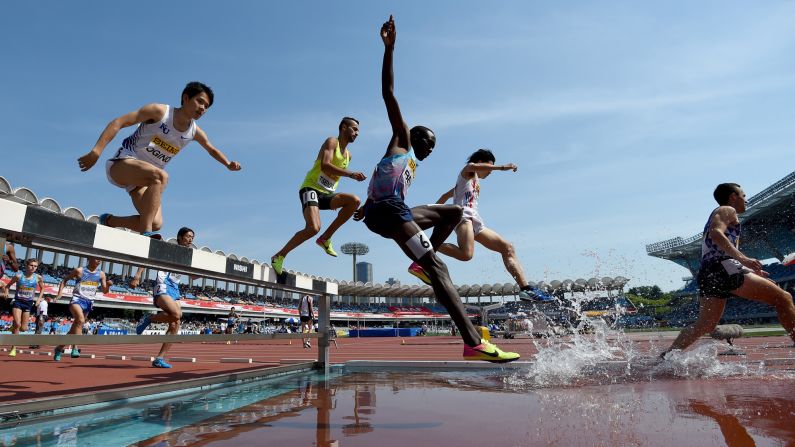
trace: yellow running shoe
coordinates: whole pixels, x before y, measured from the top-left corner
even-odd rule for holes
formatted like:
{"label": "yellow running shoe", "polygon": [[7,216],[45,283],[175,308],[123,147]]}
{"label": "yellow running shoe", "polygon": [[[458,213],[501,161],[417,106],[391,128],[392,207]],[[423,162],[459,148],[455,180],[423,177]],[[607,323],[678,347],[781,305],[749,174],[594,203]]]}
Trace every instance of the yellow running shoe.
{"label": "yellow running shoe", "polygon": [[408,272],[413,275],[419,279],[424,283],[428,285],[432,285],[431,280],[426,271],[417,263],[413,262],[408,269]]}
{"label": "yellow running shoe", "polygon": [[316,244],[323,248],[328,255],[335,257],[339,256],[338,255],[334,250],[333,248],[331,239],[323,240],[319,238],[316,240]]}
{"label": "yellow running shoe", "polygon": [[285,257],[283,256],[275,256],[271,258],[271,264],[277,275],[281,275],[283,271],[283,264]]}
{"label": "yellow running shoe", "polygon": [[8,355],[12,357],[15,357],[17,355],[16,348],[17,347],[13,347],[9,353]]}
{"label": "yellow running shoe", "polygon": [[504,352],[495,345],[483,339],[482,339],[480,344],[474,347],[464,346],[463,356],[465,360],[473,360],[486,361],[496,363],[505,363],[517,360],[521,357],[518,353],[510,352]]}

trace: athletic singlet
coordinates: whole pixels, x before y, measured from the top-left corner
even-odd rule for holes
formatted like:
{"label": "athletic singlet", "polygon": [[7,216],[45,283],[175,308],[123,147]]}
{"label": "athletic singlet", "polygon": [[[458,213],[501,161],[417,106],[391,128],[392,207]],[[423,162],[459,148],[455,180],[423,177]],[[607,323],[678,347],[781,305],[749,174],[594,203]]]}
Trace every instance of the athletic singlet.
{"label": "athletic singlet", "polygon": [[[312,167],[308,172],[300,188],[311,188],[323,193],[333,193],[336,189],[338,185],[340,177],[326,175],[321,168],[321,159],[316,159]],[[345,169],[348,167],[350,160],[350,154],[343,156],[338,142],[332,158],[331,163],[338,168]]]}
{"label": "athletic singlet", "polygon": [[474,172],[472,178],[466,178],[462,173],[458,176],[454,190],[453,204],[477,210],[478,206],[478,201],[480,189],[478,175]]}
{"label": "athletic singlet", "polygon": [[302,316],[310,316],[310,312],[309,312],[311,300],[311,297],[307,296],[306,296],[302,298],[299,309],[299,315]]}
{"label": "athletic singlet", "polygon": [[95,272],[90,271],[87,265],[82,268],[82,274],[79,280],[75,285],[73,291],[73,298],[81,298],[93,301],[96,295],[98,289],[101,283],[101,271],[98,266]]}
{"label": "athletic singlet", "polygon": [[382,158],[377,165],[374,171],[368,187],[368,199],[375,202],[390,198],[397,198],[404,202],[405,196],[414,178],[418,161],[412,148],[407,153],[394,155]]}
{"label": "athletic singlet", "polygon": [[180,282],[183,275],[181,274],[162,271],[158,271],[155,288],[155,296],[168,295],[175,299],[179,299],[181,296],[179,289]]}
{"label": "athletic singlet", "polygon": [[[705,226],[703,234],[702,251],[701,262],[702,264],[708,261],[729,259],[730,258],[710,237],[708,232],[716,210],[713,210]],[[741,229],[741,225],[740,223],[727,227],[725,234],[731,243],[731,244],[738,248]]]}
{"label": "athletic singlet", "polygon": [[38,274],[34,273],[30,278],[25,277],[24,273],[20,271],[15,274],[17,278],[15,299],[22,301],[32,301],[35,297],[35,292],[38,285]]}
{"label": "athletic singlet", "polygon": [[164,168],[166,164],[194,139],[196,131],[195,121],[191,119],[190,125],[185,132],[181,132],[174,128],[173,123],[174,107],[166,105],[167,109],[165,115],[160,121],[153,123],[140,123],[133,133],[122,141],[122,146],[113,159],[133,158],[145,161],[160,168]]}

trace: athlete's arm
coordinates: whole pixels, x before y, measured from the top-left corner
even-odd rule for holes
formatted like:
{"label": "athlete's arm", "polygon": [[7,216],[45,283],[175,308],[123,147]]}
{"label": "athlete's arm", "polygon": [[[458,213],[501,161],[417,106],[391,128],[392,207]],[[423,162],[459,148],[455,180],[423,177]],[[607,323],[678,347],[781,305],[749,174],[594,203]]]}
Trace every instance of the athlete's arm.
{"label": "athlete's arm", "polygon": [[82,277],[82,271],[79,267],[74,269],[69,275],[63,278],[59,284],[59,288],[57,294],[55,298],[56,303],[62,296],[63,290],[67,282],[72,279],[76,279]]}
{"label": "athlete's arm", "polygon": [[[17,258],[15,254],[15,250],[13,244],[6,244],[6,253],[4,256],[8,261],[12,270],[16,272],[19,268],[19,263]],[[2,275],[2,272],[0,272],[0,275]]]}
{"label": "athlete's arm", "polygon": [[766,272],[762,271],[762,263],[755,259],[747,257],[734,246],[725,234],[729,226],[739,223],[735,208],[728,206],[721,206],[716,210],[709,227],[708,234],[712,241],[729,256],[735,259],[745,266],[751,269],[756,273],[762,276],[767,276]]}
{"label": "athlete's arm", "polygon": [[382,93],[389,119],[393,132],[387,151],[387,155],[394,153],[397,150],[403,150],[407,151],[410,146],[409,129],[402,116],[399,105],[394,94],[393,52],[396,39],[396,30],[393,17],[391,15],[389,20],[383,24],[380,32],[385,48],[384,56],[382,66]]}
{"label": "athlete's arm", "polygon": [[38,305],[43,297],[45,283],[44,282],[42,275],[36,273],[37,277],[37,284],[39,288],[39,294],[37,299],[35,303],[36,307],[38,307]]}
{"label": "athlete's arm", "polygon": [[449,199],[453,197],[455,188],[451,188],[451,189],[443,194],[436,202],[438,204],[442,204],[446,203]]}
{"label": "athlete's arm", "polygon": [[232,171],[238,171],[242,168],[239,162],[233,161],[229,161],[225,155],[221,151],[214,147],[203,130],[197,126],[194,138],[212,157]]}
{"label": "athlete's arm", "polygon": [[78,159],[78,163],[81,171],[86,171],[94,165],[107,145],[112,141],[121,129],[127,127],[144,122],[152,123],[160,120],[166,115],[167,105],[152,103],[146,105],[135,111],[126,114],[111,121],[103,131],[94,146],[89,152]]}
{"label": "athlete's arm", "polygon": [[324,174],[336,177],[348,177],[358,181],[362,181],[366,179],[366,175],[360,172],[349,171],[336,166],[332,162],[334,154],[338,143],[337,139],[333,137],[329,137],[324,143],[320,150],[318,157],[321,161],[321,170]]}
{"label": "athlete's arm", "polygon": [[107,294],[109,292],[110,288],[113,284],[113,282],[107,279],[106,276],[105,272],[100,272],[101,285],[103,294]]}
{"label": "athlete's arm", "polygon": [[515,164],[511,163],[503,165],[496,165],[489,163],[469,163],[462,169],[462,174],[470,174],[474,173],[479,175],[492,172],[493,171],[502,171],[511,170],[514,172],[516,172],[518,168]]}

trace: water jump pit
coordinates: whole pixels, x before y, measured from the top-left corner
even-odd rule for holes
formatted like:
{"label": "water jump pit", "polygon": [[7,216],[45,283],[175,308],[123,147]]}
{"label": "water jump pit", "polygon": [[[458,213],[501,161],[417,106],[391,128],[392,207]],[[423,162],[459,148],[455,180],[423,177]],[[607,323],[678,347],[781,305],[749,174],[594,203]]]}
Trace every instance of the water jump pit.
{"label": "water jump pit", "polygon": [[509,446],[542,445],[577,446],[656,446],[791,445],[795,440],[795,351],[787,337],[742,340],[743,356],[722,356],[727,344],[705,340],[686,352],[673,352],[662,362],[655,353],[671,341],[652,337],[596,334],[548,340],[511,340],[515,343],[536,345],[537,353],[526,361],[499,366],[477,362],[443,361],[350,361],[334,367],[330,375],[303,372],[208,390],[185,390],[180,395],[157,396],[35,420],[7,423],[1,431],[0,445],[89,445],[184,446],[299,445],[336,446],[473,445]]}

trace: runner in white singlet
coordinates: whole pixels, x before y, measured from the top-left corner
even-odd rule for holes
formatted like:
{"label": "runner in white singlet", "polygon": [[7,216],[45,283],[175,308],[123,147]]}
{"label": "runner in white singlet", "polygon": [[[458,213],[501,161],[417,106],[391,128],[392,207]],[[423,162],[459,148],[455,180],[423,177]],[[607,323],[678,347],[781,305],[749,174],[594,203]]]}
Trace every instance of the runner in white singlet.
{"label": "runner in white singlet", "polygon": [[239,162],[231,161],[210,142],[206,134],[195,123],[213,103],[213,92],[209,87],[199,82],[189,82],[181,94],[181,106],[177,108],[168,105],[152,103],[115,119],[107,125],[92,150],[77,160],[82,172],[94,166],[103,151],[121,129],[137,124],[135,132],[123,141],[122,146],[106,164],[106,174],[111,183],[126,190],[139,214],[121,217],[103,213],[100,217],[100,224],[116,227],[128,228],[154,238],[161,239],[157,232],[162,226],[161,196],[168,182],[168,175],[164,168],[188,143],[195,140],[215,159],[232,171],[241,170]]}

